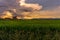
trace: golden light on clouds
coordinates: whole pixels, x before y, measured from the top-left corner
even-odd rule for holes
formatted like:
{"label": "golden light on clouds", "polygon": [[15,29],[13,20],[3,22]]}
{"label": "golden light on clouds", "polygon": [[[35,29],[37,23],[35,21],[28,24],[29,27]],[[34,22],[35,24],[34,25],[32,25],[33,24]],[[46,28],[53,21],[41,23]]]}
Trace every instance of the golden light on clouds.
{"label": "golden light on clouds", "polygon": [[13,16],[9,11],[5,11],[1,17],[3,19],[8,18],[13,19]]}
{"label": "golden light on clouds", "polygon": [[38,10],[42,9],[42,6],[38,4],[26,3],[25,1],[27,0],[21,0],[20,1],[19,0],[20,6],[30,8],[32,8],[32,10]]}
{"label": "golden light on clouds", "polygon": [[[9,8],[1,14],[4,14],[0,16],[0,18],[4,18],[2,19],[8,18],[13,19],[14,15],[16,15],[14,16],[18,19],[28,19],[41,18],[60,18],[60,6],[54,8],[50,10],[51,9],[47,10],[40,10],[44,7],[38,4],[28,3],[24,2],[27,0],[21,0],[17,2],[19,3],[19,7],[16,7],[16,9],[14,8]],[[34,10],[30,12],[30,9]],[[8,11],[11,10],[13,12]],[[27,10],[27,8],[28,8],[28,9]],[[37,12],[37,10],[38,10],[38,11]],[[27,11],[27,12],[26,13],[26,11]]]}

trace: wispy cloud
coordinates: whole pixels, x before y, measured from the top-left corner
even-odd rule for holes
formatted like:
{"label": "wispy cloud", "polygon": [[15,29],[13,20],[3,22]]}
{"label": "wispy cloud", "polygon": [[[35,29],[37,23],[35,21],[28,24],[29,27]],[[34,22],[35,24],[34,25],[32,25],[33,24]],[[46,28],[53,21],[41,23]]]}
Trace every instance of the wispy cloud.
{"label": "wispy cloud", "polygon": [[31,13],[23,13],[26,17],[35,18],[60,18],[60,6],[58,7],[57,7],[51,10],[43,10],[39,12],[36,11]]}

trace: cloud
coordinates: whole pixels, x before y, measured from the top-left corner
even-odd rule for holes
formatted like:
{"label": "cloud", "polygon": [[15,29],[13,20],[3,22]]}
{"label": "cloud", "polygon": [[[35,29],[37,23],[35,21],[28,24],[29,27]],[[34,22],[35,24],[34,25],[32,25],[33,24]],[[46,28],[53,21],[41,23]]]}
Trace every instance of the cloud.
{"label": "cloud", "polygon": [[26,17],[23,17],[27,19],[28,18],[32,19],[35,18],[60,18],[60,6],[59,6],[55,8],[50,10],[46,10],[38,11],[31,12],[27,12],[21,13]]}
{"label": "cloud", "polygon": [[23,7],[28,8],[29,8],[33,10],[38,10],[42,9],[42,6],[37,3],[36,4],[30,3],[26,3],[25,1],[27,0],[20,0],[19,2],[21,7],[25,8]]}
{"label": "cloud", "polygon": [[[30,19],[37,18],[60,18],[60,6],[56,7],[54,9],[46,10],[37,11],[29,12],[24,12],[20,14],[23,16],[22,18],[26,19]],[[18,16],[15,18],[20,19],[21,19],[21,17],[21,16]],[[12,18],[12,16],[9,16],[7,17]],[[9,15],[12,15],[8,12],[7,10],[7,13],[9,13]],[[8,14],[6,14],[5,16],[8,15]],[[13,14],[13,13],[12,12],[12,14]],[[5,12],[5,13],[6,13],[6,12]]]}
{"label": "cloud", "polygon": [[[2,17],[4,17],[5,18],[7,16],[7,17],[11,17],[9,15],[13,15],[14,16],[15,15],[15,16],[20,16],[21,17],[25,15],[22,15],[22,12],[29,11],[30,12],[30,9],[31,11],[37,11],[37,10],[41,10],[42,9],[42,6],[37,3],[36,4],[33,4],[33,3],[27,3],[25,2],[26,0],[3,0],[2,5],[0,5],[0,9],[1,11],[0,11],[0,16],[2,12]],[[12,14],[10,14],[10,11]],[[16,10],[14,11],[14,9]],[[11,11],[12,11],[12,12]],[[9,15],[8,14],[9,14]]]}
{"label": "cloud", "polygon": [[[30,10],[32,9],[32,10],[35,10],[35,9],[38,10],[43,8],[41,5],[38,4],[32,4],[32,3],[25,3],[25,0],[5,0],[2,3],[3,6],[0,8],[1,11],[0,11],[0,15],[3,12],[3,14],[5,13],[6,15],[5,16],[8,15],[8,17],[10,17],[9,15],[12,15],[11,17],[12,18],[13,15],[17,15],[17,17],[19,19],[21,18],[21,16],[23,16],[23,18],[26,18],[26,19],[32,19],[32,18],[60,18],[60,6],[55,6],[54,8],[51,9],[47,9],[48,10],[32,11],[32,12],[25,12],[27,8],[27,10],[29,9]],[[12,12],[12,14],[8,11],[7,10],[11,10],[11,11],[14,11],[14,12]],[[51,8],[51,5],[50,5]],[[33,5],[31,6],[31,5]],[[13,9],[15,9],[13,10]],[[16,11],[18,11],[16,12]],[[48,7],[49,8],[49,7]],[[14,10],[15,10],[15,11]],[[7,12],[6,11],[7,11]],[[15,12],[15,13],[14,12]],[[12,14],[13,14],[13,15]]]}

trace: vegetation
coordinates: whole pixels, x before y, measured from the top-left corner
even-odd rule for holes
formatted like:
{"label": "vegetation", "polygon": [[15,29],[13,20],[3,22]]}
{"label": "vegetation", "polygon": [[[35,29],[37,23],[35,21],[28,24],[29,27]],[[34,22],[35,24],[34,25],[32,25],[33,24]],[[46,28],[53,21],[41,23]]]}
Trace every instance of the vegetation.
{"label": "vegetation", "polygon": [[42,20],[44,19],[34,20],[36,19],[32,20],[15,20],[17,19],[11,20],[8,19],[4,20],[0,20],[0,40],[60,40],[60,20],[57,19],[57,20],[46,19]]}

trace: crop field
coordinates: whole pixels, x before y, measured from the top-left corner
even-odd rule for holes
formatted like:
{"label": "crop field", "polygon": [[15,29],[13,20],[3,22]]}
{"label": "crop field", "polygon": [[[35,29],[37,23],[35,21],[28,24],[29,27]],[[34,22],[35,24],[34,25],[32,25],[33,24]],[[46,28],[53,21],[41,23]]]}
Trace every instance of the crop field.
{"label": "crop field", "polygon": [[55,19],[57,20],[51,19],[38,19],[26,20],[22,20],[12,19],[14,20],[6,19],[2,20],[1,18],[0,23],[0,40],[60,40],[60,19]]}

